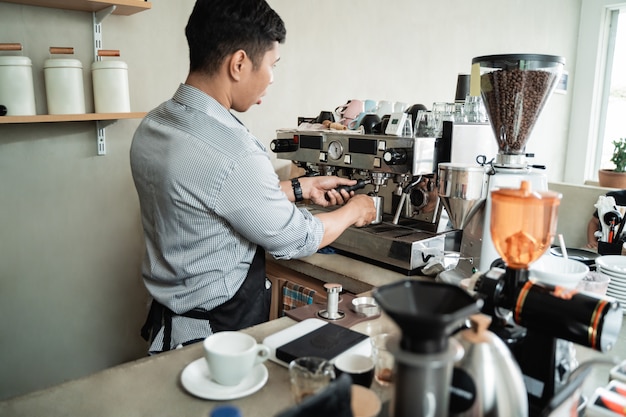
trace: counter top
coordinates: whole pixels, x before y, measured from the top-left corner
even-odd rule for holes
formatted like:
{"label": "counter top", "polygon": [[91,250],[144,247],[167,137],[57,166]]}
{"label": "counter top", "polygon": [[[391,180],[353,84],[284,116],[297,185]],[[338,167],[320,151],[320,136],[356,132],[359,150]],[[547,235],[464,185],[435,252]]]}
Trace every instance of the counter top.
{"label": "counter top", "polygon": [[[235,404],[241,409],[243,416],[261,416],[270,417],[294,405],[290,392],[290,385],[287,368],[268,360],[264,363],[269,372],[269,379],[265,386],[250,396],[230,401],[211,401],[194,397],[183,388],[180,381],[180,374],[187,365],[202,356],[202,344],[195,344],[184,348],[149,357],[108,369],[84,378],[71,381],[40,391],[0,402],[0,416],[23,417],[44,416],[48,417],[75,416],[105,417],[166,416],[207,417],[211,409],[225,403]],[[267,336],[293,325],[295,321],[285,317],[243,330],[260,342]],[[359,323],[352,328],[367,335],[395,329],[385,316],[377,319]],[[379,388],[378,393],[383,398],[389,398],[388,389]]]}
{"label": "counter top", "polygon": [[[306,258],[287,260],[288,261],[278,260],[268,257],[268,261],[288,268],[292,270],[318,279],[325,282],[333,282],[341,284],[344,290],[357,294],[368,291],[376,287],[403,279],[412,278],[404,274],[346,256],[338,254],[325,254],[317,253]],[[425,277],[414,277],[417,279]]]}
{"label": "counter top", "polygon": [[[235,404],[242,412],[243,416],[259,416],[270,417],[294,405],[290,392],[290,385],[287,368],[270,361],[264,362],[270,374],[267,384],[257,392],[246,397],[230,401],[213,401],[197,398],[187,393],[180,383],[180,374],[187,365],[202,356],[202,344],[195,344],[184,348],[142,359],[105,370],[84,378],[71,381],[40,391],[0,402],[0,416],[23,417],[44,416],[48,417],[77,416],[103,417],[166,416],[207,417],[213,408],[224,403]],[[259,341],[296,323],[292,319],[284,317],[243,330]],[[386,315],[377,319],[359,323],[351,328],[366,334],[398,331]],[[597,365],[584,385],[588,396],[598,386],[605,385],[608,380],[608,366]],[[577,358],[580,362],[604,356],[602,354],[583,347],[577,347]],[[374,383],[371,388],[386,402],[392,395],[391,388],[383,388]],[[620,350],[624,350],[623,340],[620,340]]]}
{"label": "counter top", "polygon": [[[83,378],[67,382],[53,387],[0,402],[0,416],[22,417],[43,416],[49,417],[76,416],[104,417],[165,416],[207,417],[211,409],[226,402],[204,400],[188,394],[180,383],[180,374],[187,365],[202,356],[202,344],[195,344],[184,348],[120,365]],[[297,271],[328,281],[344,280],[355,288],[363,286],[369,288],[407,277],[402,274],[393,272],[338,255],[324,255],[318,254],[303,260],[279,262]],[[250,396],[227,402],[237,405],[245,417],[260,416],[271,417],[293,405],[287,368],[267,360],[266,365],[269,372],[269,379],[265,386]],[[296,323],[292,318],[284,317],[243,330],[260,342],[267,336],[282,330]],[[610,356],[576,345],[577,358],[580,363],[591,359],[613,357],[626,358],[626,337],[623,326],[616,347]],[[395,324],[384,314],[379,318],[355,324],[352,329],[369,335],[385,332],[398,332]],[[588,396],[597,387],[607,384],[610,365],[594,365],[591,375],[586,379],[584,391]],[[390,398],[392,390],[380,388],[375,382],[372,387],[383,400]]]}

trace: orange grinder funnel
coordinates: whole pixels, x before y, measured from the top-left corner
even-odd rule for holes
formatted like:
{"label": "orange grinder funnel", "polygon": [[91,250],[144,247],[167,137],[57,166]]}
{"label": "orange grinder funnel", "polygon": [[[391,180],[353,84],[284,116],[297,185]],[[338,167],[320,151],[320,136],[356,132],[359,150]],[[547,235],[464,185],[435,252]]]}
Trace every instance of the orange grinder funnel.
{"label": "orange grinder funnel", "polygon": [[528,181],[522,181],[519,189],[505,188],[494,190],[491,195],[491,235],[495,248],[506,264],[507,268],[516,269],[528,269],[529,265],[543,255],[552,242],[556,232],[557,218],[557,212],[562,194],[550,191],[533,192]]}

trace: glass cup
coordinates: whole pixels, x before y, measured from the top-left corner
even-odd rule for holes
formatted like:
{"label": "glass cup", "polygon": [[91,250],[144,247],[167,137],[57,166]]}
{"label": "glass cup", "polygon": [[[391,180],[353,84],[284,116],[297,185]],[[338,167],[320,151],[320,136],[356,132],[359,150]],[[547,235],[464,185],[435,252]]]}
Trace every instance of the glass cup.
{"label": "glass cup", "polygon": [[374,378],[377,383],[383,386],[387,386],[393,382],[394,358],[392,353],[387,349],[388,342],[392,336],[386,332],[381,334],[375,335],[370,337],[372,350],[372,356],[375,363]]}
{"label": "glass cup", "polygon": [[415,137],[434,137],[437,129],[437,122],[432,111],[424,110],[419,110],[416,119],[414,131],[415,131]]}
{"label": "glass cup", "polygon": [[468,123],[482,123],[487,122],[486,112],[484,104],[481,96],[472,96],[468,95],[465,100],[465,116]]}
{"label": "glass cup", "polygon": [[322,358],[316,357],[301,357],[290,362],[289,367],[289,371],[292,395],[296,404],[298,404],[307,397],[315,394],[328,386],[335,377],[334,365]]}
{"label": "glass cup", "polygon": [[595,271],[591,271],[578,283],[577,288],[578,290],[596,294],[599,296],[606,296],[606,294],[610,280],[609,276],[600,272]]}

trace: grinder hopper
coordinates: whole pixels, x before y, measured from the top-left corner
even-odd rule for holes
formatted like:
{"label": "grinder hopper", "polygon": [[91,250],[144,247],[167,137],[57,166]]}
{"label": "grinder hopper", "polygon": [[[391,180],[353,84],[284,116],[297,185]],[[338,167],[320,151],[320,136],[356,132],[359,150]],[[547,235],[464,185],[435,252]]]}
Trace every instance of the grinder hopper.
{"label": "grinder hopper", "polygon": [[559,56],[535,54],[504,54],[475,57],[472,61],[472,83],[476,72],[480,72],[480,90],[499,148],[495,166],[523,168],[526,164],[525,149],[531,133],[542,110],[560,78],[566,60]]}

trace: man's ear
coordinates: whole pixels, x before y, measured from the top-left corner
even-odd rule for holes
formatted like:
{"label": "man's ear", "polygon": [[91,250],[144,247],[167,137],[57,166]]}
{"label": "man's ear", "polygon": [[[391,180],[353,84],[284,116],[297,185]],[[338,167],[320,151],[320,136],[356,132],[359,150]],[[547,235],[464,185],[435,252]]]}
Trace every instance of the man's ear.
{"label": "man's ear", "polygon": [[237,81],[240,81],[242,72],[244,68],[247,63],[246,61],[247,55],[245,51],[241,49],[232,54],[229,60],[229,73],[232,78]]}

